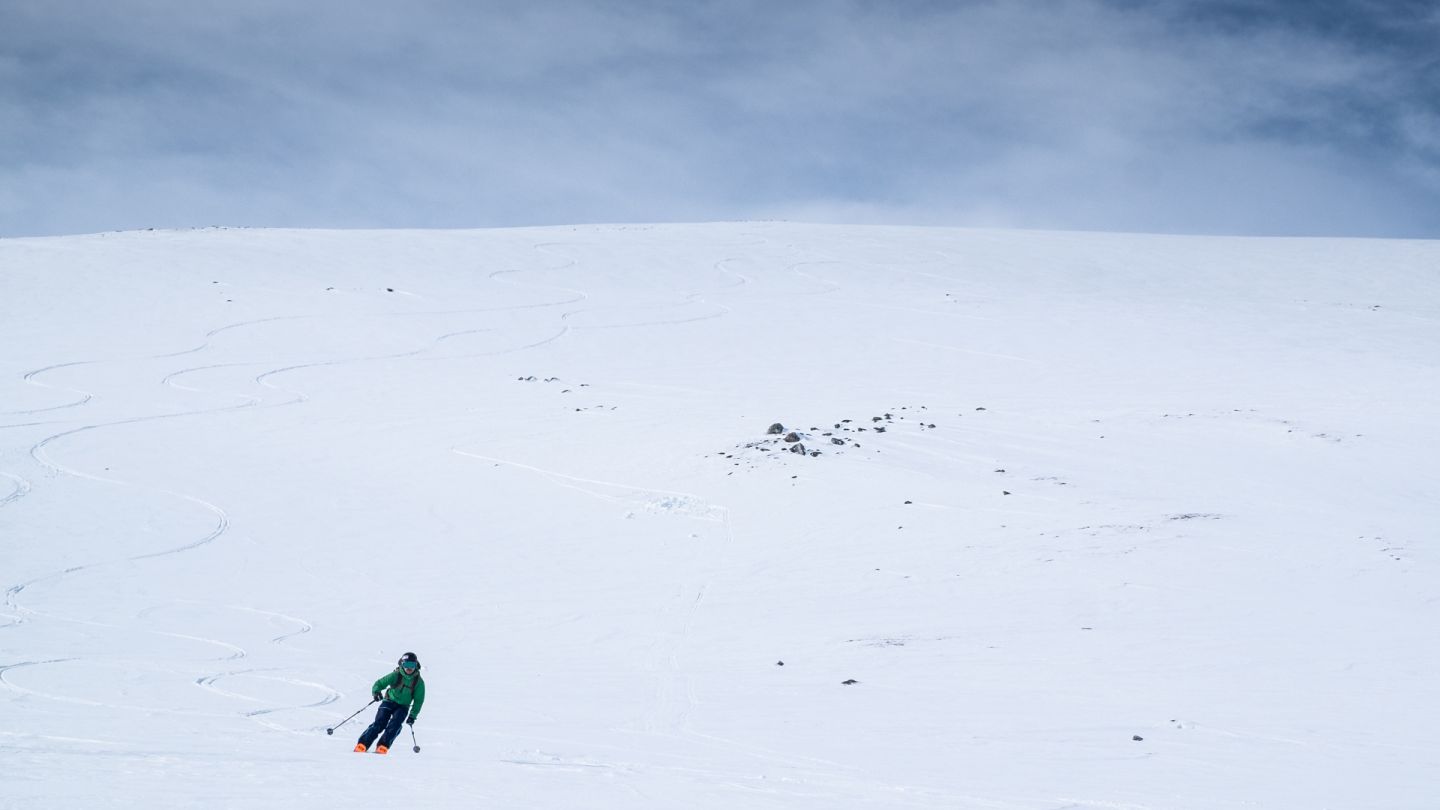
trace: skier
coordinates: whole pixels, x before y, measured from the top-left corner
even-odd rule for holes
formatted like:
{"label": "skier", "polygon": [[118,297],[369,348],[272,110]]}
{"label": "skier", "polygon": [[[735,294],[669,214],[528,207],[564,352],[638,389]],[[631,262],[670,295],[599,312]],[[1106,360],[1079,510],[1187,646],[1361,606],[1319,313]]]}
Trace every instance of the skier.
{"label": "skier", "polygon": [[402,723],[414,725],[425,699],[425,684],[419,673],[420,664],[414,652],[407,652],[399,659],[395,670],[377,680],[372,686],[373,700],[381,703],[374,721],[360,736],[355,747],[355,752],[367,752],[370,744],[380,737],[376,753],[385,755],[399,732]]}

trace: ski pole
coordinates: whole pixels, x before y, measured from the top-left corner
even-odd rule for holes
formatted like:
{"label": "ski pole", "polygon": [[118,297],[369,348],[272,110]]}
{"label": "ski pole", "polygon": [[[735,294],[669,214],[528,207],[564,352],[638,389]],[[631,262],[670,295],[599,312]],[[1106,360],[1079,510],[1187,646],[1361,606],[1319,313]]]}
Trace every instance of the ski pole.
{"label": "ski pole", "polygon": [[410,726],[411,735],[412,735],[413,752],[417,753],[421,750],[416,740],[414,731],[412,723]]}
{"label": "ski pole", "polygon": [[333,735],[335,730],[349,721],[375,703],[376,702],[373,698],[372,701],[357,711],[334,726],[326,729],[327,735]]}

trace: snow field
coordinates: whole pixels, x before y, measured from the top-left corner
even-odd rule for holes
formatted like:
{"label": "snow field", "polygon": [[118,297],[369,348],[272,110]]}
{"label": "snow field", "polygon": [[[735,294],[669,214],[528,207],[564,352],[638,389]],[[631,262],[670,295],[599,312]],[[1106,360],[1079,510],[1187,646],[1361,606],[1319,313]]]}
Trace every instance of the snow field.
{"label": "snow field", "polygon": [[[392,800],[426,806],[862,808],[1424,808],[1433,806],[1437,581],[1440,313],[1440,250],[1433,242],[1207,238],[736,223],[443,232],[190,231],[0,241],[0,697],[1,807],[315,807]],[[327,736],[408,649],[424,661],[429,694],[411,754],[407,732],[387,759],[348,753],[370,712]],[[765,428],[779,420],[819,456],[795,454]]]}

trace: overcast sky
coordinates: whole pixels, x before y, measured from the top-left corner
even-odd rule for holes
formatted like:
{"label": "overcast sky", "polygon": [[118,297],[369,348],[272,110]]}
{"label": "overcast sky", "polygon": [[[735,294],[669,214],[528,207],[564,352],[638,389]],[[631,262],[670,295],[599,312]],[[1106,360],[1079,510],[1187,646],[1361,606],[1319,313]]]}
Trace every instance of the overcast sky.
{"label": "overcast sky", "polygon": [[447,227],[761,219],[1217,233],[1440,237],[1440,3],[1433,0],[620,0],[231,0],[0,0],[0,236],[217,225],[325,227]]}

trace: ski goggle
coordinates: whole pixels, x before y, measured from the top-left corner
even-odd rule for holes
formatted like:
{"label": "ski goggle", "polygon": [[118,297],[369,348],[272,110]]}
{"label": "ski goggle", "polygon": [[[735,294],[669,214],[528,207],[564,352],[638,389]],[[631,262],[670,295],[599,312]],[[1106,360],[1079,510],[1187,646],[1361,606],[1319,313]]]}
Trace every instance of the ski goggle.
{"label": "ski goggle", "polygon": [[412,661],[406,661],[399,664],[403,669],[410,670],[418,669],[419,665],[418,662]]}

